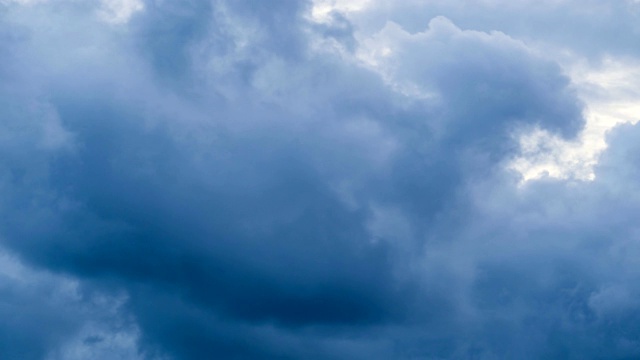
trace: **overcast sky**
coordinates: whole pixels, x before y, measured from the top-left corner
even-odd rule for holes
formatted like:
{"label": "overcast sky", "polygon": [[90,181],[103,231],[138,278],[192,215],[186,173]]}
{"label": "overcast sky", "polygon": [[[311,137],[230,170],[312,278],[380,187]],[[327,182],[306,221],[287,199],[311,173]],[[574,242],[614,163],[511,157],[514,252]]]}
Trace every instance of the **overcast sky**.
{"label": "overcast sky", "polygon": [[640,124],[640,1],[625,0],[0,0],[0,358],[11,360],[88,360],[323,359],[365,360],[418,359],[640,359]]}

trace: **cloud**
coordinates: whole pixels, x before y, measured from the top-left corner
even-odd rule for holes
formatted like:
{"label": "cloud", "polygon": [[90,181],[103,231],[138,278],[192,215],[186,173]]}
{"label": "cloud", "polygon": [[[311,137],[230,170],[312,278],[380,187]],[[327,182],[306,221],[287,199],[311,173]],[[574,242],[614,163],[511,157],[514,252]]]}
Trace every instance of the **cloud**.
{"label": "cloud", "polygon": [[144,10],[144,3],[140,0],[102,0],[102,7],[100,14],[106,21],[118,24],[119,23],[127,23],[133,14]]}
{"label": "cloud", "polygon": [[[2,298],[21,319],[0,330],[0,339],[9,338],[13,326],[26,341],[12,341],[5,356],[51,359],[120,358],[131,359],[273,358],[277,359],[620,358],[637,356],[636,247],[635,125],[620,126],[609,135],[609,147],[594,168],[593,182],[546,177],[525,182],[510,166],[523,153],[520,138],[539,130],[569,142],[582,135],[585,102],[560,57],[540,50],[573,45],[562,36],[516,28],[511,18],[529,3],[499,4],[481,1],[468,11],[440,2],[393,5],[381,0],[344,5],[290,1],[166,1],[6,5],[1,19],[0,158],[0,233],[3,245],[13,255],[0,261],[3,266],[20,266]],[[573,2],[543,2],[531,21],[552,21]],[[582,59],[592,59],[595,51],[578,43],[570,49]],[[48,283],[55,290],[72,284],[68,294],[50,302]],[[380,9],[391,9],[388,21],[379,22]],[[411,22],[425,8],[420,27]],[[29,325],[47,317],[44,329]],[[607,8],[615,12],[627,5],[616,3]],[[26,280],[38,285],[32,288],[16,285]],[[95,11],[109,13],[106,23]],[[539,155],[534,146],[527,156]]]}
{"label": "cloud", "polygon": [[121,295],[104,293],[99,291],[88,292],[73,278],[39,270],[32,270],[9,253],[1,251],[2,267],[0,271],[0,287],[2,295],[2,306],[1,310],[3,321],[0,331],[0,355],[4,358],[73,360],[90,358],[97,359],[107,359],[114,355],[129,359],[138,359],[140,354],[136,346],[137,332],[135,324],[120,314],[122,303],[127,300]]}

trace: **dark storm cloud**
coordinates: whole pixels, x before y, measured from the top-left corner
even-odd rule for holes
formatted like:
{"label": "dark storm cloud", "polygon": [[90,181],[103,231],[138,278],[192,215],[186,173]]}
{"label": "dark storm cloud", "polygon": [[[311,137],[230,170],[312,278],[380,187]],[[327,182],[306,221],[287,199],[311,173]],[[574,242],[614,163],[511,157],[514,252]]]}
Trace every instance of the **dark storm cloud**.
{"label": "dark storm cloud", "polygon": [[[634,131],[627,132],[607,154],[595,183],[545,180],[518,187],[518,178],[503,166],[518,150],[515,134],[539,126],[571,139],[582,128],[581,106],[560,68],[505,33],[462,30],[445,17],[434,18],[427,28],[412,34],[390,23],[371,38],[368,46],[387,46],[392,52],[373,68],[347,58],[358,51],[348,18],[335,15],[336,23],[312,24],[305,16],[312,4],[296,1],[252,2],[186,1],[150,1],[124,25],[101,23],[95,15],[97,4],[83,6],[67,1],[26,6],[3,4],[2,71],[1,228],[3,244],[29,265],[78,281],[84,296],[65,303],[89,306],[91,315],[65,314],[18,288],[3,297],[11,304],[22,303],[17,311],[23,320],[0,327],[2,339],[14,329],[36,335],[32,345],[7,341],[6,357],[33,349],[32,358],[78,359],[104,338],[83,330],[91,322],[103,325],[111,338],[133,337],[139,352],[123,351],[123,357],[198,359],[580,358],[636,356],[637,312],[632,259],[619,262],[620,251],[632,249],[633,227],[629,211],[635,203],[615,193],[634,172],[626,168]],[[109,325],[108,306],[87,299],[103,293],[124,299],[113,315],[136,322],[120,329]],[[28,324],[45,315],[69,329],[62,337],[85,340],[48,340],[52,330],[35,330]],[[331,40],[346,53],[317,50],[314,45]]]}

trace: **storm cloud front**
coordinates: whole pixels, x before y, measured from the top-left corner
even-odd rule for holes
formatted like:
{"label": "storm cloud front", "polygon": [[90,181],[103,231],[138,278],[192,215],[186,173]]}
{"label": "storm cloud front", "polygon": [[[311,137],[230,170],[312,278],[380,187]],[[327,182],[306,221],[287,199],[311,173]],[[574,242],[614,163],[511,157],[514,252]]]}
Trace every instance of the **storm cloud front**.
{"label": "storm cloud front", "polygon": [[0,0],[0,360],[398,359],[638,359],[640,355],[640,126],[635,124],[640,107],[640,2],[628,0],[469,1],[465,0]]}

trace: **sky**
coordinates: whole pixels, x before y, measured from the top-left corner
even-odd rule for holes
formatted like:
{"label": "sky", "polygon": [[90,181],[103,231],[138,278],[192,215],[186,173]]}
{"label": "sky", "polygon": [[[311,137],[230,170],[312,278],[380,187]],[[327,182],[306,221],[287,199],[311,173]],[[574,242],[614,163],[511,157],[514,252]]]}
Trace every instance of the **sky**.
{"label": "sky", "polygon": [[0,358],[13,360],[390,359],[639,359],[640,355],[640,125],[636,125],[640,111],[640,2],[629,0],[0,0]]}

